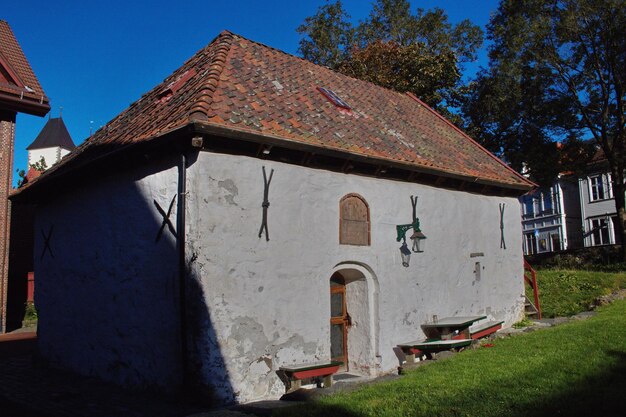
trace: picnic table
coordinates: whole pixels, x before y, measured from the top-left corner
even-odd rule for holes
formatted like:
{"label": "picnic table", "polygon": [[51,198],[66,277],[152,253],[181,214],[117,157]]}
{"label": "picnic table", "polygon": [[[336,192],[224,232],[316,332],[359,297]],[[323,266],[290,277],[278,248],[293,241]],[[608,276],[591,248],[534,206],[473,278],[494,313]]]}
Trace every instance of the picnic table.
{"label": "picnic table", "polygon": [[408,364],[411,364],[415,362],[416,355],[425,355],[430,358],[434,357],[434,354],[442,351],[453,350],[458,350],[467,347],[472,343],[472,339],[455,339],[443,340],[438,339],[434,340],[425,340],[402,343],[397,346],[405,353],[405,359]]}
{"label": "picnic table", "polygon": [[401,365],[399,369],[401,373],[404,366],[409,366],[415,363],[416,356],[420,356],[424,355],[429,358],[434,358],[437,353],[448,350],[461,350],[471,345],[474,340],[489,336],[494,333],[502,327],[502,321],[491,321],[473,324],[487,318],[483,315],[473,316],[447,317],[442,319],[436,319],[421,325],[423,331],[427,337],[426,339],[413,341],[399,344],[398,345],[405,355],[405,365]]}
{"label": "picnic table", "polygon": [[432,321],[421,325],[423,331],[428,339],[438,339],[442,340],[459,339],[471,339],[470,330],[470,325],[487,317],[483,315],[478,316],[471,316],[449,317]]}

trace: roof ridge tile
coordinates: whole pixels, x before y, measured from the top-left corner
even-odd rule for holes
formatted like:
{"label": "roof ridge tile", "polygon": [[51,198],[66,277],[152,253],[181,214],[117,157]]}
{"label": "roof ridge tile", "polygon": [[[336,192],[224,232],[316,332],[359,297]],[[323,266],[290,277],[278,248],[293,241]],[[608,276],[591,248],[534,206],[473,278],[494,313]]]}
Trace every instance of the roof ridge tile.
{"label": "roof ridge tile", "polygon": [[[208,113],[212,100],[213,93],[216,89],[219,82],[219,78],[225,66],[231,47],[236,35],[228,31],[224,30],[219,34],[217,38],[203,49],[206,50],[210,47],[214,47],[215,51],[213,59],[205,76],[205,81],[196,94],[196,99],[194,104],[189,111],[189,121],[206,121],[208,118]],[[217,42],[218,46],[214,46]]]}

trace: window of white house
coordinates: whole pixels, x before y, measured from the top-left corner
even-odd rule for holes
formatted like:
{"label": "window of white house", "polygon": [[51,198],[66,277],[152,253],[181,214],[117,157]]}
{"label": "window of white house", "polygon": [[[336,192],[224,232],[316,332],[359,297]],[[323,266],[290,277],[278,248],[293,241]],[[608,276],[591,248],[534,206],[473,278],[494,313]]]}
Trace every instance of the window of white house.
{"label": "window of white house", "polygon": [[610,244],[609,225],[606,218],[598,218],[590,220],[592,243],[592,245],[596,246]]}
{"label": "window of white house", "polygon": [[553,195],[550,189],[544,193],[543,194],[543,211],[549,213],[553,213]]}
{"label": "window of white house", "polygon": [[610,181],[610,174],[603,174],[599,175],[591,176],[589,178],[590,198],[590,202],[591,201],[603,200],[612,198],[611,188]]}
{"label": "window of white house", "polygon": [[526,253],[527,255],[531,255],[537,253],[536,246],[536,238],[533,232],[532,234],[527,234],[525,235],[526,243]]}
{"label": "window of white house", "polygon": [[614,243],[617,244],[621,244],[621,238],[620,234],[618,230],[618,223],[617,225],[618,220],[617,216],[611,216],[611,221],[613,224],[613,235]]}
{"label": "window of white house", "polygon": [[534,200],[531,196],[527,195],[525,195],[524,197],[523,195],[524,211],[524,215],[527,217],[533,217],[533,208]]}
{"label": "window of white house", "polygon": [[542,211],[541,196],[541,194],[539,194],[533,199],[534,207],[533,211],[534,209],[535,216],[537,216],[541,215]]}
{"label": "window of white house", "polygon": [[538,251],[540,252],[544,252],[548,251],[547,240],[547,238],[545,237],[541,237],[538,241]]}
{"label": "window of white house", "polygon": [[560,251],[561,249],[561,242],[560,237],[558,233],[551,234],[552,251]]}

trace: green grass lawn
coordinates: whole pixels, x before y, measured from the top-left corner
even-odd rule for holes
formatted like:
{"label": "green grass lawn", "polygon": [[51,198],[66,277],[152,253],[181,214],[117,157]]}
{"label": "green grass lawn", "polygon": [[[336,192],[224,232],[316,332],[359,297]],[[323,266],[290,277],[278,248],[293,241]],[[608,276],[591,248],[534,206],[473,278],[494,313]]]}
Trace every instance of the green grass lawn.
{"label": "green grass lawn", "polygon": [[599,310],[596,317],[493,342],[494,347],[485,347],[463,352],[453,357],[413,370],[397,380],[364,386],[351,393],[343,393],[323,398],[317,402],[294,408],[276,410],[275,414],[281,416],[412,416],[475,416],[479,417],[526,416],[586,416],[626,416],[626,301],[619,301]]}
{"label": "green grass lawn", "polygon": [[[617,290],[626,288],[626,272],[614,273],[573,270],[537,270],[537,278],[543,317],[569,316],[587,310],[596,298],[610,293]],[[532,291],[527,287],[527,294],[532,300]]]}

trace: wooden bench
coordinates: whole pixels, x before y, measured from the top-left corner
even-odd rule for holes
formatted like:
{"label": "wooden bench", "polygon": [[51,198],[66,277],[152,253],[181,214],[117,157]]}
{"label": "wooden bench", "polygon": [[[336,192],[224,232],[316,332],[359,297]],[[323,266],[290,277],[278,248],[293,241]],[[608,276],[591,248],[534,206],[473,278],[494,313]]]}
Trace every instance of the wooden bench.
{"label": "wooden bench", "polygon": [[490,321],[478,325],[472,326],[469,330],[471,339],[477,339],[482,338],[494,333],[502,328],[503,321]]}
{"label": "wooden bench", "polygon": [[315,380],[319,387],[321,380],[324,387],[330,387],[333,383],[333,374],[335,374],[343,364],[342,362],[330,361],[280,367],[279,369],[285,376],[286,392],[288,393],[300,389],[302,380],[310,379]]}

